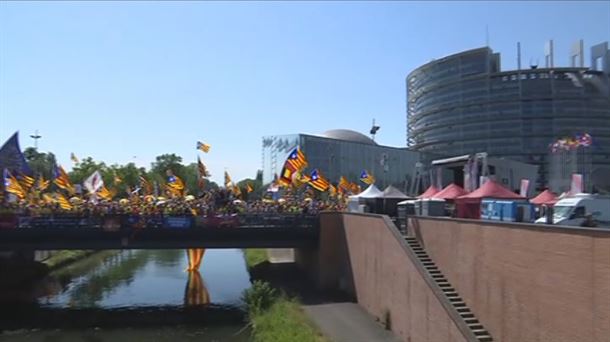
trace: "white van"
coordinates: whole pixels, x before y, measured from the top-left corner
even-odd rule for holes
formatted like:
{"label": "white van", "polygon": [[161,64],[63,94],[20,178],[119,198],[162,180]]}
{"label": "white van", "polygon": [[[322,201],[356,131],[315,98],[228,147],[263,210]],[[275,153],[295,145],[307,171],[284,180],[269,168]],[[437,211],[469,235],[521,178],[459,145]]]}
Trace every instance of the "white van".
{"label": "white van", "polygon": [[[597,195],[586,194],[577,194],[571,197],[559,200],[553,207],[553,224],[571,226],[581,226],[585,220],[586,214],[591,214],[593,219],[599,227],[610,227],[610,197]],[[535,223],[546,223],[546,218],[541,216]]]}

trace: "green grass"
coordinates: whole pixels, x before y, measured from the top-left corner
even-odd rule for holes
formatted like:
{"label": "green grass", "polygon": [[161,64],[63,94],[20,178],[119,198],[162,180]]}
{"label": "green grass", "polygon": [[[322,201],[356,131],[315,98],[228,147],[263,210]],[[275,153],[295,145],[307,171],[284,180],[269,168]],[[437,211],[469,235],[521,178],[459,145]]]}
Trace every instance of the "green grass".
{"label": "green grass", "polygon": [[256,342],[265,342],[269,341],[280,342],[328,342],[329,340],[324,337],[315,329],[313,324],[308,318],[302,309],[300,303],[295,299],[289,299],[284,296],[280,296],[270,308],[260,313],[254,314],[251,318],[251,322],[253,329],[253,340]]}
{"label": "green grass", "polygon": [[268,257],[266,249],[244,249],[244,253],[247,267],[251,268],[259,264],[268,260]]}
{"label": "green grass", "polygon": [[44,265],[45,264],[52,270],[67,264],[81,259],[93,253],[92,251],[86,250],[62,250],[57,253],[49,258],[43,261]]}
{"label": "green grass", "polygon": [[[254,342],[330,342],[316,328],[314,324],[309,319],[303,310],[299,301],[295,298],[289,298],[284,294],[279,294],[278,290],[268,291],[261,291],[260,286],[265,287],[268,283],[260,282],[257,286],[255,281],[253,289],[257,288],[258,290],[248,298],[244,298],[252,304],[254,302],[261,303],[255,299],[261,296],[271,298],[272,304],[267,308],[260,310],[254,307],[249,308],[249,318],[252,329],[252,337]],[[244,249],[244,255],[248,269],[268,260],[267,249]]]}

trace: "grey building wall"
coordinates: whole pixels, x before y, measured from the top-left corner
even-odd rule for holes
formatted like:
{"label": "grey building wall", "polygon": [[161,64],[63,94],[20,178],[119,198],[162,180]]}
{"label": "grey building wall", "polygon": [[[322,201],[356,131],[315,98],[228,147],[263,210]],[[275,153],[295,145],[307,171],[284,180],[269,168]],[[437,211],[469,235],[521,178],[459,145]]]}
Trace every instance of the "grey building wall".
{"label": "grey building wall", "polygon": [[420,152],[411,151],[406,148],[399,148],[355,141],[351,141],[304,134],[263,137],[263,180],[265,184],[272,181],[275,174],[279,175],[285,160],[294,147],[298,145],[306,155],[309,166],[305,171],[310,172],[317,167],[331,183],[336,184],[341,176],[347,177],[349,181],[356,182],[364,188],[365,184],[359,181],[361,170],[366,169],[373,174],[376,179],[376,185],[382,189],[391,184],[404,191],[411,181],[415,168],[415,163],[420,160]]}
{"label": "grey building wall", "polygon": [[610,168],[610,99],[609,76],[604,71],[609,60],[606,43],[594,47],[594,58],[601,58],[598,70],[576,67],[517,70],[500,72],[500,55],[487,48],[474,49],[443,58],[424,65],[410,73],[407,78],[407,145],[415,150],[450,156],[486,151],[492,156],[509,158],[539,166],[538,187],[549,184],[549,169],[552,165],[549,144],[561,137],[587,132],[594,138],[594,145],[583,152],[591,154],[592,171],[598,168]]}

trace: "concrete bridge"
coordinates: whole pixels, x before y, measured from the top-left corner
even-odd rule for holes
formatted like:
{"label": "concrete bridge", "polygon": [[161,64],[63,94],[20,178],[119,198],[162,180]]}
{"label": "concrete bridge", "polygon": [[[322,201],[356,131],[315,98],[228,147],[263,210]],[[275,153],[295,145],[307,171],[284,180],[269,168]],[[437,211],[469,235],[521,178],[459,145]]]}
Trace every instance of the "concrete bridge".
{"label": "concrete bridge", "polygon": [[192,222],[188,225],[180,227],[169,227],[165,225],[134,225],[119,221],[114,225],[109,226],[81,220],[75,221],[59,220],[39,223],[13,229],[0,229],[0,250],[18,250],[22,251],[86,249],[96,250],[109,249],[173,249],[196,248],[311,248],[317,246],[319,234],[318,218],[314,216],[284,215],[247,215],[224,220],[216,220],[197,226]]}
{"label": "concrete bridge", "polygon": [[476,341],[480,342],[501,341],[555,342],[560,341],[607,342],[610,332],[610,230],[444,218],[416,217],[410,219],[407,232],[401,232],[387,216],[380,215],[327,212],[313,218],[278,218],[264,222],[244,219],[236,226],[179,229],[163,227],[124,228],[114,231],[82,227],[35,227],[0,230],[0,249],[64,249],[143,248],[246,248],[254,247],[294,248],[295,261],[311,278],[319,289],[344,292],[403,341]]}

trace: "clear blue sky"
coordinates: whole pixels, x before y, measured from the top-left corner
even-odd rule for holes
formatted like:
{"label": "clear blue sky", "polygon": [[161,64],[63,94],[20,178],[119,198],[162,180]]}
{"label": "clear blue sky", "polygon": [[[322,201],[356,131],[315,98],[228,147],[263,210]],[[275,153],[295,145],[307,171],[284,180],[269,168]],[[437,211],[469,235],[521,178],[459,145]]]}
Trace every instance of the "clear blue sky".
{"label": "clear blue sky", "polygon": [[536,57],[542,62],[544,41],[554,38],[556,64],[567,65],[570,44],[580,38],[584,38],[587,59],[589,45],[610,40],[610,2],[430,2],[341,2],[333,3],[243,2],[239,3],[169,2],[108,2],[0,2],[0,140],[4,141],[15,131],[20,130],[22,148],[33,145],[28,135],[39,129],[42,136],[40,150],[54,152],[62,164],[69,166],[70,151],[81,157],[90,156],[109,164],[133,161],[147,168],[156,155],[175,152],[189,162],[196,160],[195,141],[202,140],[212,144],[212,152],[203,156],[217,182],[226,167],[235,180],[254,176],[261,163],[261,136],[302,132],[316,134],[332,128],[347,128],[367,132],[373,116],[381,126],[378,142],[403,147],[406,140],[405,77],[412,69],[434,58],[485,45],[485,26],[489,25],[490,47],[502,54],[502,69],[516,67],[516,42],[521,41],[524,65]]}

